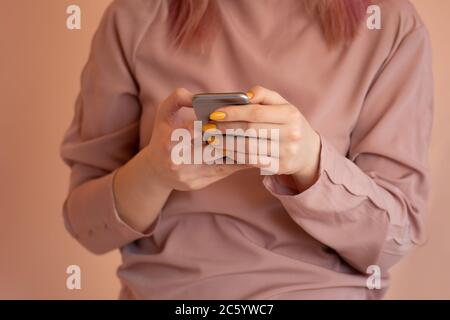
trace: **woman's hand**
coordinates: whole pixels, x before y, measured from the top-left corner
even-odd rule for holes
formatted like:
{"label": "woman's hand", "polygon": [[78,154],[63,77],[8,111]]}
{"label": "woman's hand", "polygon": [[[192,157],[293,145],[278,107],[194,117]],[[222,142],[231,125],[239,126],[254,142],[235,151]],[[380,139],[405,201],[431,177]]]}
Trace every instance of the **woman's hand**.
{"label": "woman's hand", "polygon": [[[267,129],[269,133],[273,129],[278,129],[279,139],[274,140],[268,135],[269,150],[278,150],[277,154],[264,154],[273,157],[278,157],[279,165],[276,174],[281,175],[290,175],[293,179],[300,192],[305,190],[315,183],[318,177],[319,170],[321,142],[318,133],[313,130],[298,108],[292,105],[277,93],[259,86],[254,86],[247,94],[250,99],[250,104],[243,106],[228,106],[217,109],[210,117],[214,126],[223,133],[228,129],[241,129],[245,131],[252,128],[257,132],[261,129]],[[259,138],[246,133],[245,138],[234,138],[238,139],[245,139],[246,163],[249,157],[249,144],[251,139]],[[240,149],[231,154],[232,158],[237,159]],[[223,148],[223,145],[213,143],[216,147]],[[210,130],[215,127],[210,125]]]}
{"label": "woman's hand", "polygon": [[192,93],[184,89],[176,89],[171,95],[160,104],[155,118],[152,136],[149,144],[145,147],[133,158],[117,171],[114,181],[114,189],[116,204],[120,216],[126,223],[142,233],[150,227],[167,200],[172,190],[188,191],[203,188],[230,175],[235,172],[250,167],[246,165],[223,165],[189,164],[175,165],[171,158],[171,150],[173,146],[171,139],[172,131],[178,128],[184,128],[190,130],[193,137],[193,122],[183,123],[177,123],[174,114],[183,106],[192,107]]}
{"label": "woman's hand", "polygon": [[[189,130],[192,138],[194,136],[193,121],[191,120],[177,124],[172,116],[181,106],[191,107],[193,94],[185,89],[179,88],[174,91],[166,100],[161,103],[156,116],[155,123],[150,143],[143,151],[146,165],[151,172],[153,183],[157,183],[170,189],[185,191],[201,189],[238,171],[250,167],[246,165],[224,165],[217,164],[209,165],[204,163],[198,164],[175,164],[172,158],[172,149],[176,142],[171,142],[171,136],[174,130],[178,128],[184,128]],[[191,150],[193,155],[195,146],[191,139]],[[204,143],[199,146],[203,154]]]}

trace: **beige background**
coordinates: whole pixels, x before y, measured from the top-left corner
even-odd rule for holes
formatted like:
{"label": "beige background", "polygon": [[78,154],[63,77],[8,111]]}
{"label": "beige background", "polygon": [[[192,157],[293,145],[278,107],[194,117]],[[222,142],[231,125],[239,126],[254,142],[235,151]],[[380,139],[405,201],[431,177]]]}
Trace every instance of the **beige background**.
{"label": "beige background", "polygon": [[[58,149],[63,133],[72,117],[74,101],[78,90],[80,71],[86,60],[91,37],[109,0],[0,0],[0,91],[1,95],[0,140],[0,298],[7,299],[19,298],[58,299],[103,298],[116,298],[120,285],[114,274],[119,262],[118,252],[99,257],[89,254],[70,238],[62,226],[61,205],[66,193],[68,177],[68,171],[59,158]],[[413,0],[428,26],[431,34],[435,52],[436,106],[434,133],[431,155],[434,183],[428,222],[429,242],[406,259],[393,270],[393,283],[388,298],[428,298],[450,299],[450,216],[449,211],[450,191],[450,170],[448,164],[450,157],[450,129],[448,125],[450,118],[450,92],[445,85],[450,83],[450,45],[447,37],[450,32],[450,0]],[[82,31],[68,31],[65,26],[67,6],[74,3],[82,7]],[[72,291],[65,289],[66,267],[71,264],[81,265],[82,271],[82,289]],[[403,129],[414,130],[405,123]]]}

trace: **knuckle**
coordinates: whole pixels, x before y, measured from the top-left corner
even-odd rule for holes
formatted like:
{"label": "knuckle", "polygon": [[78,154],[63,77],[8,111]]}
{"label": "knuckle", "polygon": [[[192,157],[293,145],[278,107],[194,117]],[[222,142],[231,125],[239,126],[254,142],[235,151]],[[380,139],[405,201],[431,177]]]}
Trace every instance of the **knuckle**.
{"label": "knuckle", "polygon": [[278,92],[273,90],[271,90],[271,93],[279,100],[285,100],[282,95]]}
{"label": "knuckle", "polygon": [[183,169],[182,171],[181,169],[181,165],[179,165],[177,169],[173,171],[175,176],[177,180],[181,182],[185,182],[189,181],[189,177],[188,176]]}
{"label": "knuckle", "polygon": [[279,164],[278,168],[278,172],[283,173],[287,172],[288,170],[288,168],[285,162],[281,161]]}
{"label": "knuckle", "polygon": [[293,165],[293,160],[289,159],[286,159],[280,163],[280,169],[281,169],[283,173],[287,174],[291,173]]}
{"label": "knuckle", "polygon": [[177,177],[179,174],[179,172],[181,168],[181,165],[177,164],[170,160],[169,159],[169,163],[168,166],[169,170],[175,173],[176,173]]}
{"label": "knuckle", "polygon": [[287,156],[291,157],[297,154],[298,150],[298,146],[295,144],[290,144],[286,147],[285,151]]}
{"label": "knuckle", "polygon": [[186,187],[191,190],[195,190],[199,188],[199,183],[195,181],[189,181],[185,182]]}
{"label": "knuckle", "polygon": [[[232,121],[237,118],[239,114],[237,109],[236,106],[228,106],[230,107],[220,108],[219,108],[213,111],[226,111],[226,116],[229,121]],[[223,124],[227,124],[227,122],[223,122]]]}
{"label": "knuckle", "polygon": [[295,121],[300,119],[301,117],[301,115],[298,109],[294,107],[290,107],[288,111],[289,117],[293,120]]}
{"label": "knuckle", "polygon": [[263,117],[264,112],[265,112],[263,108],[257,107],[253,107],[250,111],[250,118],[254,121],[261,121],[261,120]]}
{"label": "knuckle", "polygon": [[260,92],[265,89],[260,85],[255,85],[252,89],[252,91],[255,93]]}
{"label": "knuckle", "polygon": [[293,141],[299,141],[302,137],[302,133],[300,128],[293,128],[288,131],[288,138]]}
{"label": "knuckle", "polygon": [[187,90],[186,89],[181,87],[178,87],[174,89],[173,94],[175,96],[180,96],[186,93]]}

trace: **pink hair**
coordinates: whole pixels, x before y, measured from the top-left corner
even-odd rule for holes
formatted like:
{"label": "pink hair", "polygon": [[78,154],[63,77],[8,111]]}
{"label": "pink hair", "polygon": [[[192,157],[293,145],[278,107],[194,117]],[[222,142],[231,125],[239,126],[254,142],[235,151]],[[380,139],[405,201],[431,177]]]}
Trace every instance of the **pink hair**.
{"label": "pink hair", "polygon": [[[170,32],[174,44],[178,47],[191,47],[194,45],[202,46],[202,51],[208,43],[213,39],[214,33],[220,24],[217,13],[217,7],[216,0],[171,0],[169,11]],[[333,45],[351,40],[357,34],[359,26],[365,15],[368,6],[371,0],[298,0],[303,2],[308,13],[317,20],[322,30],[325,39],[328,44]]]}
{"label": "pink hair", "polygon": [[202,52],[207,47],[219,25],[216,0],[171,0],[169,11],[170,33],[176,47],[193,47],[197,44]]}
{"label": "pink hair", "polygon": [[344,41],[351,40],[357,34],[360,24],[366,13],[370,0],[303,0],[307,9],[318,21],[326,40],[330,44],[335,44]]}

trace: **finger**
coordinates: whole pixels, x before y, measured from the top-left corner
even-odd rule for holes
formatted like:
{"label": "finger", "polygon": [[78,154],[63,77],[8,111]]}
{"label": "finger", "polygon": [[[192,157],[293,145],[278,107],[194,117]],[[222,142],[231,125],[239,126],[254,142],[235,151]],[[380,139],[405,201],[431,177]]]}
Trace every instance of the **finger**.
{"label": "finger", "polygon": [[259,168],[272,174],[278,172],[280,162],[279,158],[262,155],[252,155],[236,153],[231,154],[227,155],[227,163],[235,163],[239,165],[244,165],[242,164],[248,165],[252,167]]}
{"label": "finger", "polygon": [[192,107],[192,100],[193,94],[185,88],[177,88],[161,103],[159,111],[164,120],[168,118],[172,115],[178,110],[183,107]]}
{"label": "finger", "polygon": [[288,104],[288,101],[281,96],[278,92],[271,90],[268,89],[258,85],[253,87],[247,92],[247,96],[250,98],[250,102],[254,104],[271,105]]}
{"label": "finger", "polygon": [[214,123],[215,128],[225,135],[244,136],[257,138],[272,139],[270,138],[275,135],[278,131],[277,138],[281,138],[288,137],[290,129],[287,125],[281,124],[261,123],[237,121],[235,122],[230,122]]}
{"label": "finger", "polygon": [[185,166],[185,174],[189,174],[192,178],[203,179],[213,179],[220,177],[225,177],[239,171],[254,168],[259,168],[264,170],[273,171],[273,168],[278,169],[279,163],[279,159],[271,157],[265,156],[259,156],[257,161],[253,164],[248,161],[242,161],[240,162],[238,158],[233,159],[231,154],[229,157],[220,162],[215,163],[211,164],[196,164]]}
{"label": "finger", "polygon": [[204,141],[208,141],[210,138],[215,136],[222,135],[222,131],[218,130],[216,125],[211,123],[208,123],[202,126],[203,139]]}
{"label": "finger", "polygon": [[216,135],[210,143],[210,145],[217,149],[223,150],[223,155],[228,155],[228,153],[240,154],[257,155],[264,155],[268,156],[279,157],[280,144],[279,141],[258,138],[237,136],[229,136],[225,138]]}
{"label": "finger", "polygon": [[226,157],[234,161],[235,163],[240,164],[244,164],[251,165],[257,167],[259,167],[263,165],[260,160],[260,157],[270,157],[266,155],[251,154],[238,152],[236,151],[232,152],[228,150],[225,153]]}
{"label": "finger", "polygon": [[244,164],[232,163],[226,164],[224,159],[224,164],[218,164],[210,165],[208,166],[212,169],[209,173],[214,175],[217,176],[227,176],[236,172],[254,167],[248,164]]}
{"label": "finger", "polygon": [[210,119],[217,122],[223,122],[240,121],[262,123],[275,123],[280,124],[289,123],[293,117],[297,117],[299,112],[296,108],[289,104],[277,105],[248,104],[250,105],[225,106],[216,110],[210,115]]}

